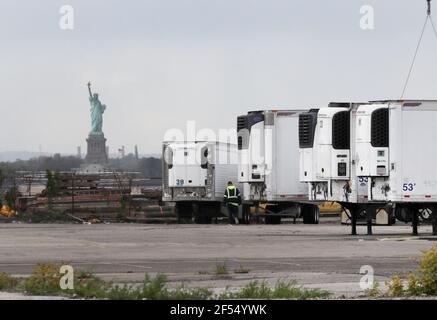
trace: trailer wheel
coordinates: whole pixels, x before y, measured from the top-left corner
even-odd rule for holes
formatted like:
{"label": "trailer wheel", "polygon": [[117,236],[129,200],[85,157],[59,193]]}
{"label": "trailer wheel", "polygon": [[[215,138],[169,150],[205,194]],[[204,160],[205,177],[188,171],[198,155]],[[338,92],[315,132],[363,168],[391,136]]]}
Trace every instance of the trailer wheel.
{"label": "trailer wheel", "polygon": [[412,213],[410,209],[406,206],[396,206],[395,211],[395,218],[403,222],[408,223],[412,221]]}
{"label": "trailer wheel", "polygon": [[314,205],[302,205],[301,210],[302,210],[303,222],[305,224],[317,224],[319,223],[320,211],[318,206]]}

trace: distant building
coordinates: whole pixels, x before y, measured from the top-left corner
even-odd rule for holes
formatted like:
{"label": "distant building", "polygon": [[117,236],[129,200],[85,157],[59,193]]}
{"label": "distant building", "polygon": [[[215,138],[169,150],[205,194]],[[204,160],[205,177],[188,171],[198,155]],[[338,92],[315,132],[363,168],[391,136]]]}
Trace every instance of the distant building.
{"label": "distant building", "polygon": [[138,146],[136,144],[135,147],[135,152],[134,150],[135,154],[135,159],[138,160],[139,160]]}

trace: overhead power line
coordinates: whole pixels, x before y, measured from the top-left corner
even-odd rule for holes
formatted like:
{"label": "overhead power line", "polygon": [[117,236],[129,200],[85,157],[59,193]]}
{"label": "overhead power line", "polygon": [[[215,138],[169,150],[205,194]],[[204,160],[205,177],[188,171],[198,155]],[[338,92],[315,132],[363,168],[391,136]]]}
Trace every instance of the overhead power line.
{"label": "overhead power line", "polygon": [[411,64],[405,81],[400,99],[401,100],[403,99],[413,70],[414,66],[420,47],[423,37],[428,21],[430,21],[434,34],[437,40],[437,31],[431,15],[431,0],[426,0],[427,2],[427,14],[420,35]]}

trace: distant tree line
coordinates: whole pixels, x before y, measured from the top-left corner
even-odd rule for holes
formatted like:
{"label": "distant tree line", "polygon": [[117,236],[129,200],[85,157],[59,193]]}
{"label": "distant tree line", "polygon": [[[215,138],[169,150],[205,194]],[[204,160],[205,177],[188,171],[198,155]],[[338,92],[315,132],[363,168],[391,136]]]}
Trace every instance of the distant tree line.
{"label": "distant tree line", "polygon": [[74,168],[78,168],[84,161],[74,156],[62,156],[58,154],[53,155],[55,156],[42,156],[34,158],[27,160],[22,160],[18,159],[13,162],[4,162],[0,163],[0,167],[6,172],[25,171],[45,171],[49,170],[54,171],[68,171]]}
{"label": "distant tree line", "polygon": [[114,158],[109,160],[110,167],[118,170],[125,171],[137,171],[142,173],[143,177],[152,178],[161,178],[162,174],[162,168],[161,159],[152,157],[142,158],[136,159],[135,154],[129,154],[122,158]]}
{"label": "distant tree line", "polygon": [[[61,156],[59,153],[52,156],[42,156],[28,160],[17,160],[13,162],[0,162],[0,172],[2,172],[2,176],[11,175],[18,171],[45,171],[49,170],[54,172],[65,171],[70,171],[81,167],[81,165],[85,164],[85,160],[74,156]],[[122,158],[109,159],[109,167],[118,171],[133,171],[142,173],[143,177],[160,178],[162,169],[161,166],[161,159],[152,157],[146,158],[141,158],[137,159],[132,153]]]}
{"label": "distant tree line", "polygon": [[68,171],[74,168],[79,168],[84,161],[74,156],[61,156],[60,154],[56,154],[52,156],[42,156],[34,158],[27,160],[17,160],[13,162],[1,162],[0,167],[4,173],[10,174],[17,171],[45,171],[49,170],[54,171]]}

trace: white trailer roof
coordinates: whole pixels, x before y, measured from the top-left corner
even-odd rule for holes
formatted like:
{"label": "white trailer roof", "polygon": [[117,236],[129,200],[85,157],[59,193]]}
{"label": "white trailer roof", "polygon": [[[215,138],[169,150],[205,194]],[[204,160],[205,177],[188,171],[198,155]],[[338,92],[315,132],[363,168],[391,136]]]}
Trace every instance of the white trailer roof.
{"label": "white trailer roof", "polygon": [[433,102],[437,103],[437,100],[418,99],[409,99],[399,100],[393,99],[394,100],[387,99],[389,100],[373,100],[368,102],[373,103],[388,103],[392,102],[401,103],[414,103]]}

